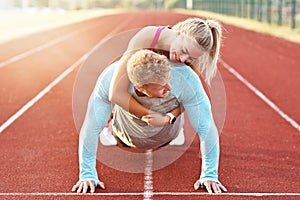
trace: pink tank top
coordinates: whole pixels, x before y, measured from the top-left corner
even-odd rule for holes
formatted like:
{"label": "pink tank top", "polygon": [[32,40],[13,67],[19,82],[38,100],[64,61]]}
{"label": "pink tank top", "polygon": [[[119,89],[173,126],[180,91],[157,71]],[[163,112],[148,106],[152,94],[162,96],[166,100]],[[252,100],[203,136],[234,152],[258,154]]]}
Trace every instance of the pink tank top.
{"label": "pink tank top", "polygon": [[171,28],[168,26],[159,26],[152,41],[152,43],[150,47],[150,50],[153,50],[155,47],[160,36],[161,31],[165,28]]}

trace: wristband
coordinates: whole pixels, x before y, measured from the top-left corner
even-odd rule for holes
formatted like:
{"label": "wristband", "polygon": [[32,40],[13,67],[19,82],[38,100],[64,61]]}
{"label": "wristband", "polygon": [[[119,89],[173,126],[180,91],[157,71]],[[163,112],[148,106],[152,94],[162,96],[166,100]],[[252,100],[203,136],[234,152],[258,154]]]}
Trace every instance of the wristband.
{"label": "wristband", "polygon": [[170,121],[169,122],[170,124],[174,124],[176,120],[176,117],[171,113],[167,113],[166,115],[170,117]]}

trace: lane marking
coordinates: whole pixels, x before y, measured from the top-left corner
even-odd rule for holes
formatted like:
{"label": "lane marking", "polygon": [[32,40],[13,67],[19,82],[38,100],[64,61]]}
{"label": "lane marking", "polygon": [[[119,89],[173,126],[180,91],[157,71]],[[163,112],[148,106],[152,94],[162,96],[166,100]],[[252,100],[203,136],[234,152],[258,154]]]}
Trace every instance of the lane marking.
{"label": "lane marking", "polygon": [[152,200],[153,194],[153,180],[152,175],[153,157],[152,150],[147,150],[145,154],[146,158],[144,176],[144,200]]}
{"label": "lane marking", "polygon": [[253,92],[262,100],[269,106],[278,114],[285,120],[289,123],[296,129],[300,132],[300,125],[294,120],[285,113],[274,103],[269,99],[261,92],[256,88],[241,75],[234,69],[224,61],[221,59],[220,58],[220,63],[222,63],[225,69],[226,69],[231,73],[239,80],[244,84]]}
{"label": "lane marking", "polygon": [[72,33],[70,33],[62,37],[58,38],[46,43],[31,49],[23,53],[17,55],[8,59],[7,60],[0,63],[0,68],[4,67],[12,63],[20,60],[34,54],[52,46],[53,46],[76,35],[86,31],[92,28],[92,26],[88,28],[87,28],[84,30],[76,31]]}
{"label": "lane marking", "polygon": [[[152,195],[155,196],[209,196],[213,195],[218,196],[253,196],[257,197],[266,196],[300,196],[300,193],[228,193],[210,194],[206,192],[153,192]],[[144,192],[136,193],[138,192],[130,193],[88,193],[84,194],[80,193],[49,193],[43,193],[35,192],[29,193],[23,192],[25,193],[19,192],[21,193],[0,193],[0,196],[144,196],[145,194]]]}
{"label": "lane marking", "polygon": [[83,56],[70,67],[61,74],[52,82],[47,86],[32,99],[27,103],[0,126],[0,133],[1,133],[23,114],[37,102],[45,95],[55,86],[69,74],[86,59],[88,55],[86,54]]}
{"label": "lane marking", "polygon": [[33,98],[14,114],[6,121],[0,126],[0,134],[16,120],[21,116],[30,108],[37,102],[55,86],[61,81],[69,74],[78,66],[86,60],[90,54],[108,38],[113,34],[117,33],[119,31],[133,19],[133,17],[130,17],[122,24],[118,26],[114,29],[108,34],[96,45],[90,51],[85,54],[78,60],[61,74],[52,82],[47,86]]}

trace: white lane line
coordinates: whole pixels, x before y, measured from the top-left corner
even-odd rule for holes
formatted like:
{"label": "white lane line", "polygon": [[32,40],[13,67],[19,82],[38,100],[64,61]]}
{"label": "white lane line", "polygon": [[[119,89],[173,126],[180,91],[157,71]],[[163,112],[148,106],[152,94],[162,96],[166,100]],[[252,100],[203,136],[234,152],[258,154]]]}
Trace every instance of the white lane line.
{"label": "white lane line", "polygon": [[22,115],[46,94],[55,86],[69,74],[78,66],[87,59],[88,56],[109,37],[113,34],[117,33],[120,30],[126,25],[127,25],[132,18],[128,18],[128,20],[124,22],[123,23],[123,24],[118,26],[111,32],[107,35],[93,48],[87,53],[85,54],[77,61],[71,66],[67,69],[61,74],[52,82],[32,99],[27,103],[19,110],[0,126],[0,133],[1,133],[8,127],[17,119]]}
{"label": "white lane line", "polygon": [[144,200],[152,200],[153,194],[153,180],[152,175],[153,157],[152,150],[147,150],[145,154],[146,158],[144,176]]}
{"label": "white lane line", "polygon": [[41,51],[45,49],[55,45],[74,36],[90,29],[92,26],[88,28],[83,30],[77,31],[74,32],[58,38],[44,44],[36,47],[25,52],[10,58],[11,59],[7,59],[7,60],[0,63],[0,68],[4,67],[14,62],[18,61],[31,55]]}
{"label": "white lane line", "polygon": [[[251,196],[255,197],[270,196],[300,196],[300,193],[228,193],[210,194],[206,192],[153,192],[152,195],[155,196],[209,196],[213,195],[218,196],[247,196],[251,197]],[[21,193],[0,193],[0,196],[145,196],[145,192],[135,193],[91,193],[93,194],[89,193],[84,194],[80,193],[40,193],[38,192],[34,193],[29,193],[23,192],[25,193],[19,192]]]}
{"label": "white lane line", "polygon": [[243,83],[253,92],[269,106],[284,119],[300,132],[300,125],[294,120],[285,113],[274,103],[269,99],[261,92],[256,88],[242,76],[234,69],[226,63],[221,59],[220,60],[220,61],[227,70],[231,73],[239,80]]}
{"label": "white lane line", "polygon": [[0,133],[2,132],[9,126],[17,119],[22,115],[31,107],[37,102],[46,94],[63,79],[70,73],[86,59],[88,55],[86,54],[83,56],[76,62],[70,67],[61,74],[52,82],[45,88],[40,92],[32,99],[27,103],[13,115],[6,121],[0,126]]}

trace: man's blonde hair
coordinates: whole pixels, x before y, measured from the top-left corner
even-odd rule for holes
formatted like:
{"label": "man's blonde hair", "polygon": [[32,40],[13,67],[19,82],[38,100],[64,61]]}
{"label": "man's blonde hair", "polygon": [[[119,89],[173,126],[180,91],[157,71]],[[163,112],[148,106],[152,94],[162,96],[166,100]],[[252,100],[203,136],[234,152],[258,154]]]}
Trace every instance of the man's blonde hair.
{"label": "man's blonde hair", "polygon": [[135,86],[143,86],[150,83],[156,83],[160,84],[165,82],[168,77],[169,79],[170,73],[170,65],[168,60],[166,56],[158,54],[152,51],[148,50],[139,50],[132,55],[128,61],[127,66],[127,71],[129,79],[133,84]]}
{"label": "man's blonde hair", "polygon": [[221,25],[217,21],[208,19],[209,20],[205,20],[198,18],[189,18],[176,24],[171,28],[177,31],[186,36],[193,39],[200,45],[202,50],[204,51],[204,55],[198,61],[197,65],[201,65],[201,72],[205,71],[205,79],[208,84],[210,83],[212,79],[215,75],[217,70],[217,63],[220,51],[221,43],[222,32]]}

